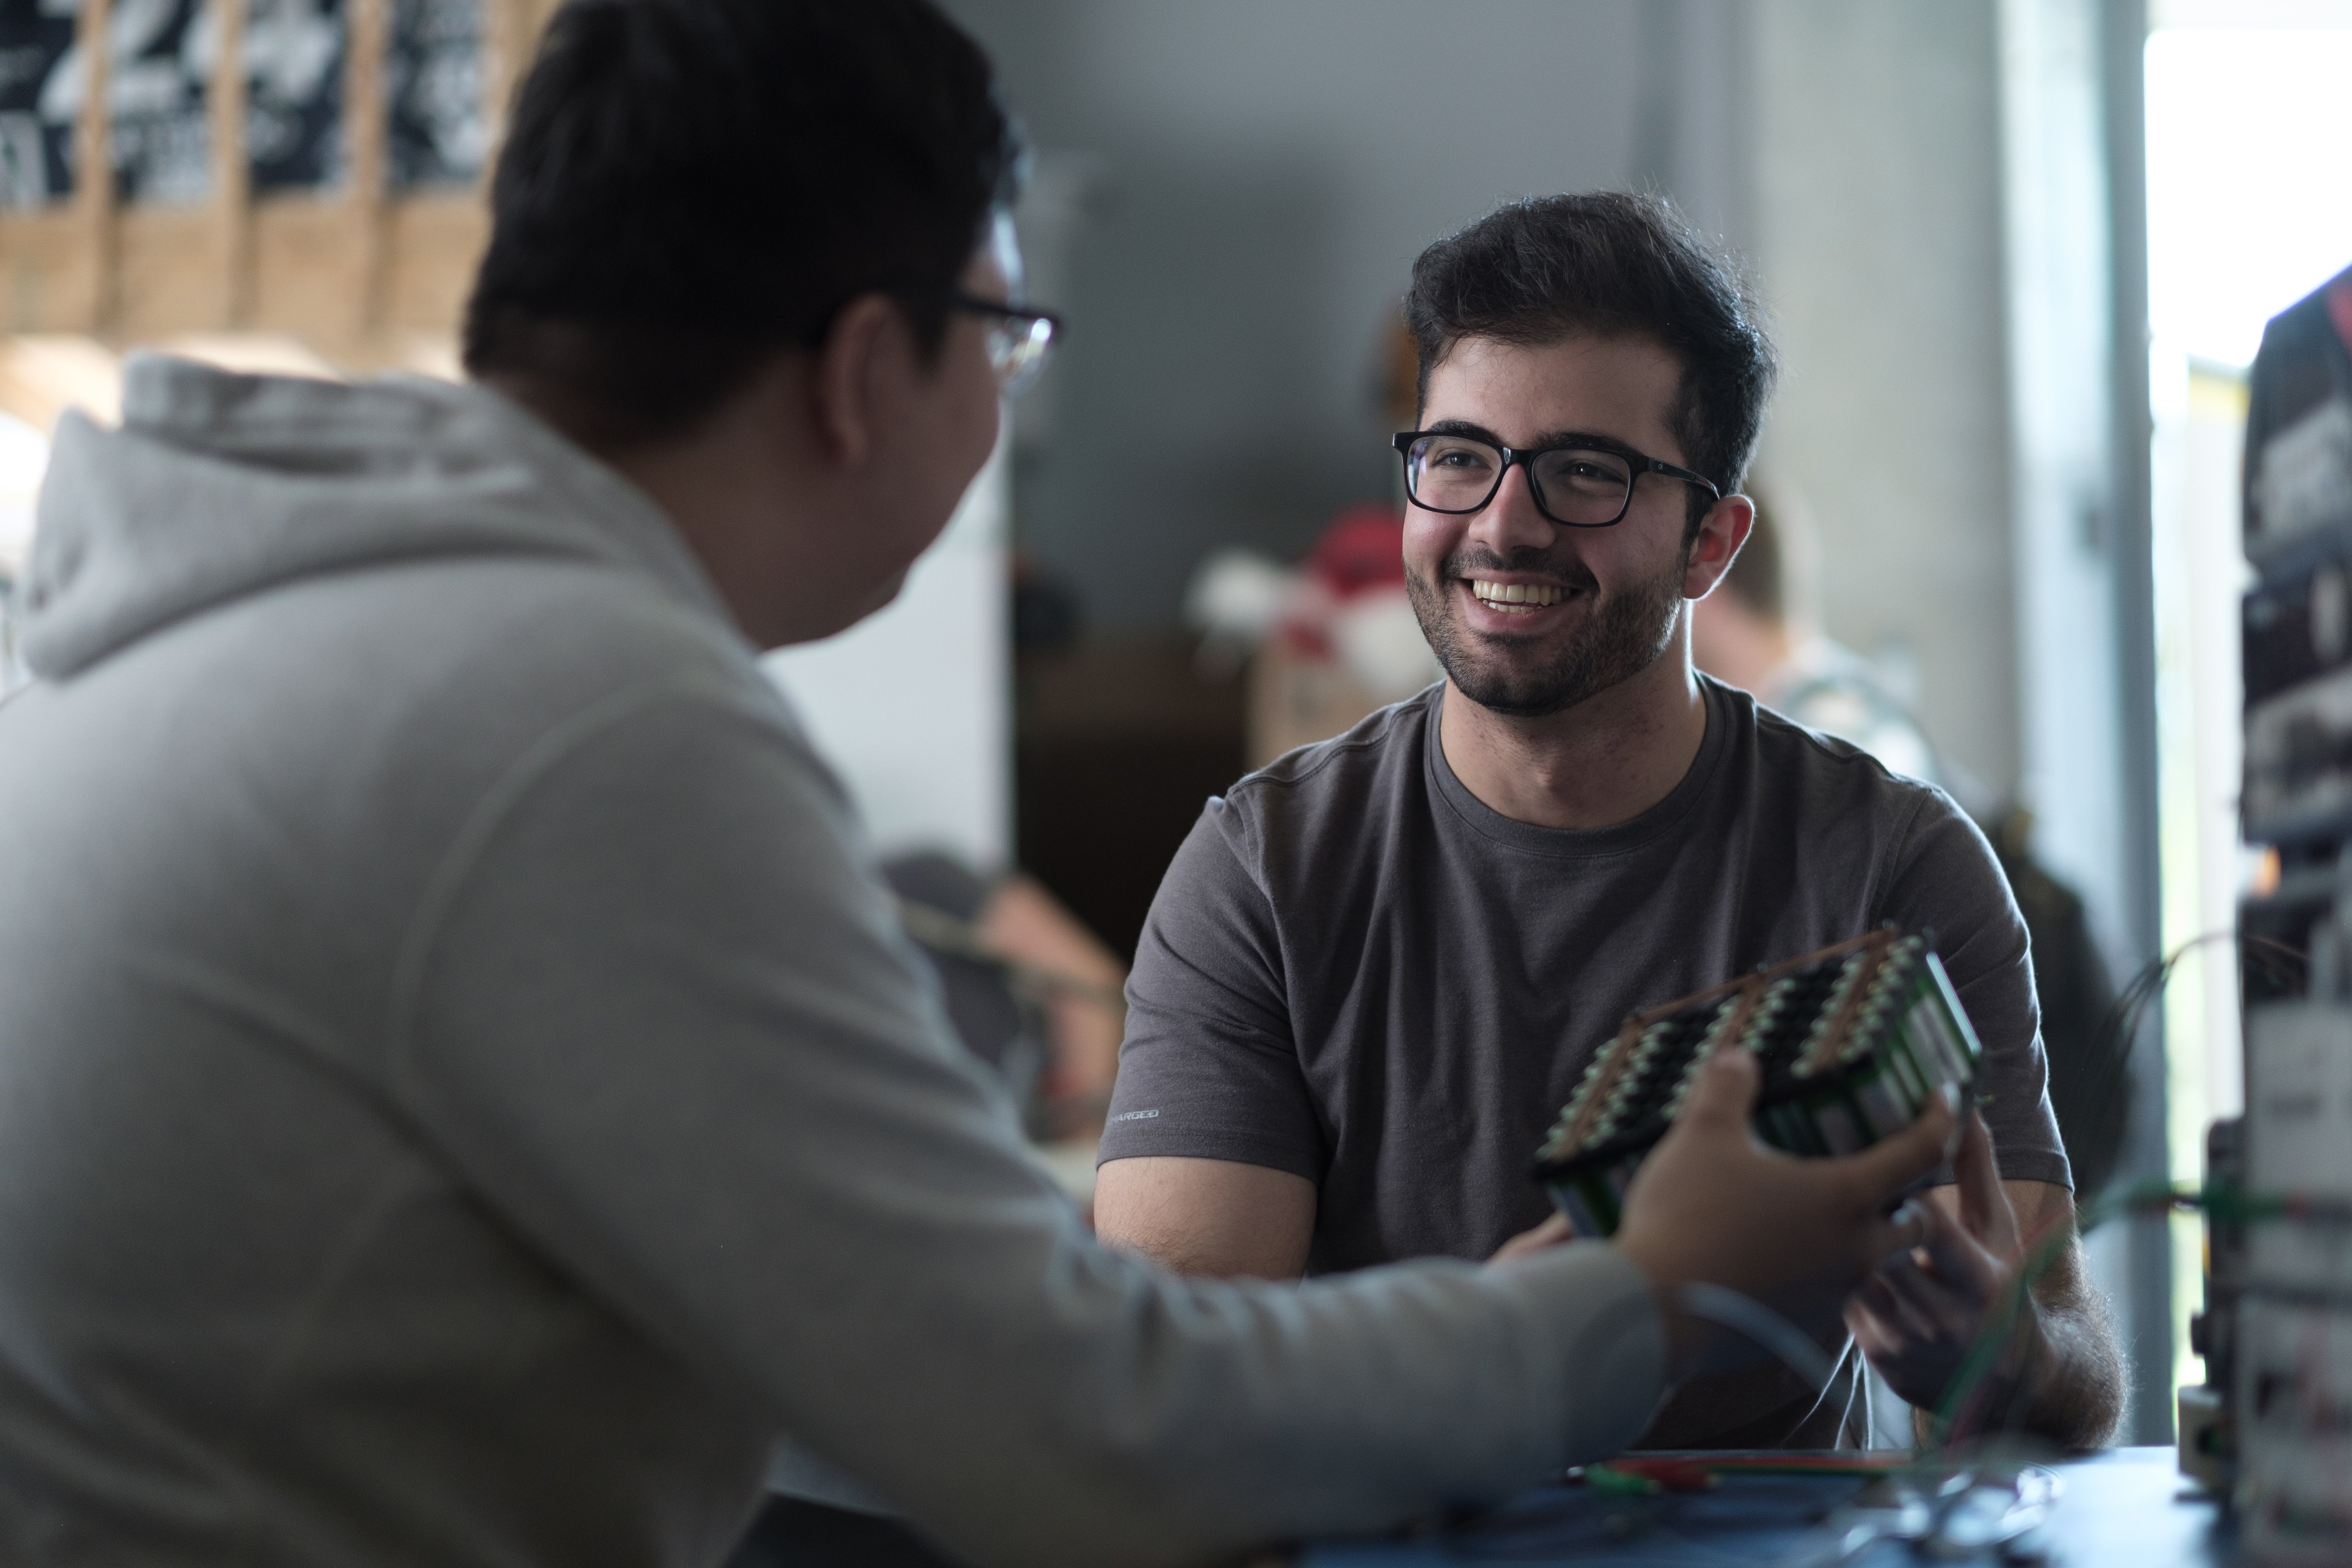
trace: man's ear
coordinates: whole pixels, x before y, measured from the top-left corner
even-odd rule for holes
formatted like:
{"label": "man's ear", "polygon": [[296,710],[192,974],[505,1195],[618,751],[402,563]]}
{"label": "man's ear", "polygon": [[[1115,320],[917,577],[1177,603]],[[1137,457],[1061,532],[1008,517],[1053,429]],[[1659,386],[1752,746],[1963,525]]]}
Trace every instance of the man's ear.
{"label": "man's ear", "polygon": [[1744,495],[1734,494],[1718,499],[1703,517],[1689,549],[1682,593],[1685,599],[1696,600],[1706,596],[1728,570],[1752,530],[1755,513],[1754,503]]}
{"label": "man's ear", "polygon": [[830,456],[849,466],[862,465],[872,454],[892,412],[889,405],[905,367],[899,362],[912,353],[911,336],[900,307],[885,294],[872,293],[853,298],[837,314],[818,353],[812,386],[817,431]]}

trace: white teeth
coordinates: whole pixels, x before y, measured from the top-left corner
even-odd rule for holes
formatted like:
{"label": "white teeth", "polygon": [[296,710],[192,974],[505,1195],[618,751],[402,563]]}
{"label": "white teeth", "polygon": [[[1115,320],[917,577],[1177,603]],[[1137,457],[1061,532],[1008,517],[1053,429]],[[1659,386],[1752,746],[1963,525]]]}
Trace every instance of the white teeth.
{"label": "white teeth", "polygon": [[1557,604],[1564,597],[1563,590],[1556,586],[1532,584],[1507,584],[1471,578],[1470,584],[1475,596],[1482,602],[1491,606],[1514,610],[1528,610]]}

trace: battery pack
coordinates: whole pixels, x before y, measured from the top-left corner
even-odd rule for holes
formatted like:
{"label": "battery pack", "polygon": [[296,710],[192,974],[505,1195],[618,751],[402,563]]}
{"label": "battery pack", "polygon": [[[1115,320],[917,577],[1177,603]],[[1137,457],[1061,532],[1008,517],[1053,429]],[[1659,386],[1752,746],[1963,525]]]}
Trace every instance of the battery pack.
{"label": "battery pack", "polygon": [[1967,1093],[1975,1081],[1982,1049],[1928,937],[1886,929],[1832,945],[1627,1018],[1616,1037],[1595,1056],[1538,1156],[1536,1177],[1580,1234],[1601,1238],[1617,1231],[1625,1192],[1646,1152],[1666,1133],[1706,1059],[1719,1047],[1736,1045],[1758,1057],[1763,1074],[1754,1126],[1762,1142],[1800,1156],[1833,1156],[1854,1152],[1909,1125],[1946,1084]]}

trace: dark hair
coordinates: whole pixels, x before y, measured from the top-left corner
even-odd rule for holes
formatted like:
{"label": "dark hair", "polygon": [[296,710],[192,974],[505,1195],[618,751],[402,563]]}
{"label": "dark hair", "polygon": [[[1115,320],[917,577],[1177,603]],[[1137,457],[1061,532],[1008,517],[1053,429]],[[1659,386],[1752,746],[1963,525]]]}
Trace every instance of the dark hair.
{"label": "dark hair", "polygon": [[985,54],[927,0],[568,0],[551,21],[517,98],[491,188],[492,234],[466,315],[464,357],[468,372],[540,377],[604,441],[643,440],[689,427],[736,391],[777,352],[820,344],[841,307],[863,292],[887,291],[903,300],[925,353],[936,353],[946,327],[946,296],[1015,189],[1024,158],[1020,134],[998,98]]}
{"label": "dark hair", "polygon": [[[1415,263],[1404,310],[1419,360],[1418,395],[1425,400],[1430,373],[1463,338],[1482,337],[1521,345],[1547,344],[1578,332],[1652,337],[1682,361],[1681,389],[1668,424],[1683,446],[1682,461],[1732,494],[1743,481],[1776,372],[1775,357],[1743,281],[1661,197],[1604,192],[1515,201],[1424,250]],[[1710,504],[1703,489],[1689,488],[1692,530]]]}
{"label": "dark hair", "polygon": [[1759,490],[1751,495],[1755,511],[1750,532],[1722,580],[1718,591],[1728,590],[1765,619],[1779,625],[1787,619],[1787,574],[1781,534],[1766,495]]}

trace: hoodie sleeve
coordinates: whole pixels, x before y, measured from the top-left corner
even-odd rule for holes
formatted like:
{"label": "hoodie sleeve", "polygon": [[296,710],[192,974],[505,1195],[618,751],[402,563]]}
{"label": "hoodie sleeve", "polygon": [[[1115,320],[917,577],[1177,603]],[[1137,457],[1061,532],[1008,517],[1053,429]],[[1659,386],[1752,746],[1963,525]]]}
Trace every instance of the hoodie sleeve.
{"label": "hoodie sleeve", "polygon": [[1381,1527],[1442,1504],[1498,1498],[1562,1464],[1612,1451],[1642,1427],[1660,1389],[1663,1341],[1645,1282],[1612,1247],[1586,1244],[1490,1271],[1448,1262],[1386,1268],[1303,1287],[1173,1279],[1097,1245],[1058,1189],[1024,1155],[1010,1105],[951,1040],[931,990],[871,875],[841,793],[779,710],[718,685],[635,693],[544,741],[488,798],[450,855],[408,945],[393,1068],[408,1110],[487,1202],[592,1293],[727,1395],[749,1397],[800,1443],[872,1486],[934,1535],[983,1563],[1169,1563],[1302,1534]]}

